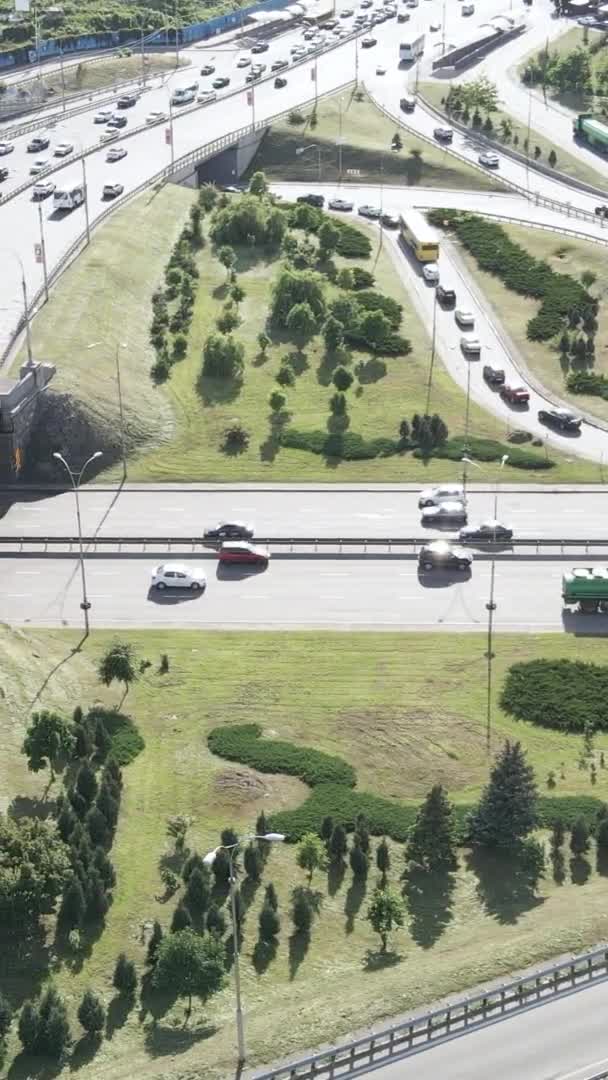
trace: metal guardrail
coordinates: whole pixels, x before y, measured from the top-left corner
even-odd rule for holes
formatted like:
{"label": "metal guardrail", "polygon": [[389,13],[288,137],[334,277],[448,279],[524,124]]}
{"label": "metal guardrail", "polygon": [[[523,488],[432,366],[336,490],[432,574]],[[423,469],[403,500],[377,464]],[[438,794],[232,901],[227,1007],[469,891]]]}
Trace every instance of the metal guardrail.
{"label": "metal guardrail", "polygon": [[[583,986],[605,979],[608,975],[608,949],[602,948],[572,958],[480,993],[462,998],[437,1009],[416,1016],[367,1036],[255,1075],[255,1080],[338,1080],[417,1052],[447,1038],[473,1030],[489,1022],[494,1022],[531,1006],[546,1002]],[[603,1080],[608,1074],[605,1072],[589,1080]]]}

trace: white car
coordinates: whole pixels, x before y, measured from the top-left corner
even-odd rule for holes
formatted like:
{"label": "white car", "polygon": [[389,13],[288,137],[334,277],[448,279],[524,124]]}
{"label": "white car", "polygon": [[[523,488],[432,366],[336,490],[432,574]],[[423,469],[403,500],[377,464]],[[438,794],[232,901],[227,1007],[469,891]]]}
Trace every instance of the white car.
{"label": "white car", "polygon": [[159,590],[163,590],[167,588],[187,588],[194,592],[205,590],[207,579],[204,570],[200,567],[177,563],[165,563],[154,568],[151,577],[151,586]]}
{"label": "white car", "polygon": [[377,66],[376,69],[376,75],[382,76],[381,75],[386,75],[386,68],[382,66]]}
{"label": "white car", "polygon": [[41,181],[34,184],[32,191],[33,198],[37,200],[45,198],[54,193],[56,184],[50,180],[46,181]]}
{"label": "white car", "polygon": [[245,68],[251,65],[251,61],[250,57],[246,56],[240,56],[237,62],[237,68]]}
{"label": "white car", "polygon": [[50,160],[46,158],[39,158],[34,161],[30,169],[30,175],[37,175],[42,172],[49,168],[51,164]]}
{"label": "white car", "polygon": [[441,28],[441,23],[436,21],[432,21],[434,22],[431,22],[429,28],[431,32],[436,32],[440,30]]}
{"label": "white car", "polygon": [[72,153],[74,149],[74,145],[69,142],[65,141],[57,144],[54,150],[54,156],[61,157],[67,156]]}
{"label": "white car", "polygon": [[101,135],[100,140],[102,143],[106,143],[110,141],[117,140],[119,137],[119,132],[117,129],[108,127]]}
{"label": "white car", "polygon": [[304,46],[296,44],[290,47],[290,54],[293,56],[300,55],[304,55],[306,50]]}
{"label": "white car", "polygon": [[113,114],[112,110],[107,109],[103,109],[96,113],[93,119],[95,124],[104,124],[108,122],[112,118]]}
{"label": "white car", "polygon": [[120,160],[126,156],[128,152],[127,149],[121,146],[117,146],[109,148],[106,158],[106,162],[114,162]]}
{"label": "white car", "polygon": [[483,166],[490,168],[495,168],[499,167],[499,157],[496,153],[489,151],[485,151],[478,155],[478,163]]}
{"label": "white car", "polygon": [[460,344],[462,351],[466,354],[480,354],[481,350],[481,343],[479,339],[472,335],[463,335],[460,340]]}
{"label": "white car", "polygon": [[14,150],[14,144],[3,140],[0,144],[0,156],[6,155],[10,153]]}
{"label": "white car", "polygon": [[459,326],[473,328],[475,323],[474,315],[470,310],[462,308],[456,308],[454,312],[455,321],[457,322]]}
{"label": "white car", "polygon": [[418,504],[420,508],[435,506],[447,501],[457,501],[464,504],[466,500],[464,489],[461,484],[445,484],[424,489],[421,491]]}
{"label": "white car", "polygon": [[214,90],[207,90],[200,93],[197,99],[199,103],[208,103],[217,100],[217,92]]}
{"label": "white car", "polygon": [[167,119],[167,115],[164,111],[160,110],[155,110],[150,112],[149,112],[145,118],[145,123],[150,125],[158,123],[163,121]]}
{"label": "white car", "polygon": [[422,275],[426,282],[430,284],[439,284],[439,268],[437,263],[433,262],[423,264],[422,269]]}
{"label": "white car", "polygon": [[429,506],[422,508],[421,513],[422,521],[434,521],[436,522],[456,520],[466,523],[467,517],[467,512],[464,503],[459,501],[446,501],[434,506]]}

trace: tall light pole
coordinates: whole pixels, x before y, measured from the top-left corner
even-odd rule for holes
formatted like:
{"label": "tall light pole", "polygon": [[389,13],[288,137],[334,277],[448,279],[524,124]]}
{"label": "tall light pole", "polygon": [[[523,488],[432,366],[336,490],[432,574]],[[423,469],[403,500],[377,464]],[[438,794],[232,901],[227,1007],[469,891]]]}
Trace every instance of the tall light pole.
{"label": "tall light pole", "polygon": [[221,845],[208,853],[203,859],[204,865],[211,868],[219,851],[227,851],[229,862],[229,880],[232,920],[232,934],[233,938],[237,1036],[238,1056],[238,1065],[241,1066],[246,1061],[246,1045],[240,981],[239,958],[239,941],[236,906],[236,881],[233,860],[237,849],[244,843],[254,840],[265,841],[271,843],[285,841],[284,833],[268,833],[264,835],[249,835],[244,837],[236,843],[231,845]]}
{"label": "tall light pole", "polygon": [[82,597],[80,606],[84,614],[85,636],[90,633],[89,620],[89,610],[91,606],[87,596],[81,521],[79,494],[79,487],[85,470],[92,461],[102,456],[102,451],[95,451],[86,461],[79,471],[72,470],[61,453],[55,451],[52,456],[62,464],[69,476],[75,496],[79,546],[79,560],[81,577]]}
{"label": "tall light pole", "polygon": [[[127,465],[126,442],[123,404],[121,380],[120,359],[120,350],[127,348],[127,342],[117,342],[115,348],[115,365],[119,412],[119,420],[121,452],[123,471],[123,484],[127,477]],[[105,343],[97,341],[87,345],[87,349],[91,350]]]}
{"label": "tall light pole", "polygon": [[436,290],[434,294],[433,310],[432,333],[431,351],[429,369],[429,374],[427,384],[427,390],[425,410],[425,414],[429,416],[434,364],[436,345],[437,300]]}
{"label": "tall light pole", "polygon": [[48,283],[48,277],[45,240],[43,224],[42,209],[40,202],[38,202],[37,208],[39,221],[40,243],[40,248],[43,270],[45,295],[45,299],[48,303],[49,296]]}
{"label": "tall light pole", "polygon": [[463,481],[462,479],[464,493],[466,494],[466,482],[467,478],[466,467],[467,463],[474,464],[469,457],[466,456],[469,450],[469,442],[470,400],[471,362],[467,359],[467,382],[465,412],[464,445],[464,454],[462,458],[463,466]]}
{"label": "tall light pole", "polygon": [[24,310],[23,315],[26,334],[26,344],[28,359],[28,364],[31,366],[33,362],[29,302],[24,267],[21,257],[15,249],[11,248],[4,249],[12,254],[19,264],[21,272],[21,287],[23,299],[23,306]]}
{"label": "tall light pole", "polygon": [[318,158],[318,181],[320,184],[322,177],[321,146],[317,144],[311,144],[302,148],[296,148],[296,156],[300,156],[310,150],[315,149],[317,150]]}

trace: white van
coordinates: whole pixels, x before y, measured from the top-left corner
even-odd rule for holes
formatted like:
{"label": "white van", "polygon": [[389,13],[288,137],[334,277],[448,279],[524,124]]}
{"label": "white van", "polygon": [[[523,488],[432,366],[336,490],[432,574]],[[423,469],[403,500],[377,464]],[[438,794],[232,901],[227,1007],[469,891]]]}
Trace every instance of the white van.
{"label": "white van", "polygon": [[446,484],[439,486],[423,489],[420,494],[418,504],[421,509],[425,507],[433,506],[437,506],[445,502],[455,502],[466,503],[465,491],[461,484]]}
{"label": "white van", "polygon": [[199,83],[197,81],[189,85],[176,88],[173,92],[171,98],[171,105],[181,105],[190,103],[194,101],[199,88]]}
{"label": "white van", "polygon": [[85,198],[85,187],[83,181],[70,181],[66,184],[56,188],[54,192],[54,209],[65,210],[71,210],[77,207],[83,203]]}

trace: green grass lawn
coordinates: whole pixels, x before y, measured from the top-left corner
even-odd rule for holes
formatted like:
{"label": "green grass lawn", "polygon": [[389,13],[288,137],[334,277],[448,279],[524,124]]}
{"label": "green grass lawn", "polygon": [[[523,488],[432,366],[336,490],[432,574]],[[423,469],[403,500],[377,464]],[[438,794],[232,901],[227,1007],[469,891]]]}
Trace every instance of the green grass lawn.
{"label": "green grass lawn", "polygon": [[[65,63],[63,79],[66,94],[81,93],[111,87],[117,84],[142,77],[142,66],[141,53],[130,55],[115,54],[107,59],[88,63],[86,59],[77,64]],[[146,53],[144,57],[144,70],[146,76],[170,71],[176,68],[176,57],[174,53]],[[42,83],[47,93],[50,91],[56,95],[60,95],[62,91],[61,71],[58,69],[43,76]],[[185,65],[188,61],[180,60],[180,66]]]}
{"label": "green grass lawn", "polygon": [[[549,343],[530,341],[526,336],[526,323],[538,310],[538,302],[519,295],[507,289],[499,279],[480,270],[473,256],[461,248],[462,255],[470,272],[477,281],[515,343],[519,346],[527,365],[545,387],[572,403],[574,408],[583,409],[608,421],[608,402],[598,396],[572,394],[566,388],[565,382],[569,369],[564,366],[558,350]],[[555,271],[569,274],[579,279],[583,271],[588,270],[596,274],[597,280],[589,291],[600,300],[595,361],[592,371],[608,376],[608,272],[605,249],[591,242],[557,238],[556,234],[539,231],[531,242],[529,230],[522,226],[502,225],[509,237],[539,259],[546,260]]]}
{"label": "green grass lawn", "polygon": [[[491,117],[494,129],[490,137],[496,142],[525,155],[525,140],[529,137],[529,151],[531,164],[535,159],[535,148],[539,147],[541,152],[537,159],[541,165],[547,166],[550,153],[554,151],[557,157],[555,170],[580,181],[605,189],[607,177],[587,164],[574,154],[570,154],[560,146],[553,143],[531,125],[529,136],[527,124],[518,120],[509,113],[499,109]],[[437,108],[443,108],[442,102],[447,92],[444,84],[428,81],[419,83],[419,91],[426,100]],[[513,135],[506,143],[500,132],[500,124],[503,119],[508,120],[512,127]],[[535,104],[533,99],[532,119],[534,115]],[[517,138],[516,144],[513,137]]]}
{"label": "green grass lawn", "polygon": [[[80,963],[70,964],[36,940],[24,959],[5,944],[0,953],[0,984],[16,1005],[52,973],[73,1014],[83,990],[90,986],[111,1002],[111,974],[117,953],[125,950],[143,974],[142,924],[157,917],[167,927],[176,901],[163,902],[158,863],[171,852],[165,820],[178,812],[195,816],[188,843],[202,853],[216,845],[220,829],[229,825],[242,833],[251,829],[259,812],[298,806],[308,789],[294,778],[264,774],[211,756],[205,734],[215,725],[258,721],[266,734],[339,755],[356,767],[359,787],[401,800],[420,801],[433,783],[442,782],[456,801],[475,799],[486,779],[485,718],[486,672],[484,636],[316,633],[264,634],[140,631],[128,637],[151,665],[129,692],[124,708],[134,716],[147,743],[144,752],[127,768],[118,830],[112,853],[118,880],[106,928]],[[307,951],[290,939],[289,897],[305,877],[295,866],[293,846],[273,848],[260,887],[249,894],[242,955],[242,980],[252,1064],[344,1037],[350,1031],[559,953],[577,951],[607,937],[606,886],[592,855],[587,883],[555,885],[549,871],[534,903],[507,913],[462,856],[451,907],[413,911],[409,929],[394,936],[391,964],[374,963],[375,941],[363,916],[376,875],[371,871],[366,891],[353,888],[350,869],[341,881],[320,873],[312,880],[321,902]],[[0,713],[0,792],[22,813],[43,793],[47,777],[29,773],[19,749],[32,705],[71,711],[76,704],[117,703],[122,691],[99,686],[95,666],[112,635],[95,632],[78,654],[69,653],[78,636],[72,632],[14,631],[0,630],[4,661]],[[189,1028],[183,1030],[183,1005],[165,1009],[149,995],[124,1015],[114,1006],[115,1031],[81,1073],[94,1078],[203,1076],[224,1080],[234,1065],[234,997],[232,984],[204,1008],[197,1004]],[[492,718],[492,750],[507,737],[523,740],[543,794],[549,770],[556,772],[556,795],[581,793],[608,798],[608,774],[599,767],[596,786],[577,764],[583,740],[510,720],[495,703],[508,664],[541,656],[606,662],[603,642],[552,635],[497,637]],[[263,971],[252,963],[263,887],[272,880],[277,888],[282,926],[276,954]],[[392,843],[391,879],[398,888],[403,865],[402,846]],[[168,652],[169,673],[158,674],[159,656]],[[596,740],[596,756],[608,749],[607,736]],[[26,1077],[25,1066],[16,1065],[9,1076]],[[18,1047],[12,1038],[7,1066]]]}
{"label": "green grass lawn", "polygon": [[[115,345],[124,341],[128,347],[120,352],[127,439],[130,449],[129,478],[144,481],[222,481],[255,480],[346,481],[432,481],[456,474],[449,463],[433,459],[426,465],[409,455],[359,462],[328,463],[310,453],[276,447],[268,402],[282,358],[289,355],[297,373],[295,387],[288,389],[288,406],[294,426],[305,429],[325,427],[329,416],[328,402],[333,390],[318,338],[297,357],[291,344],[275,337],[263,363],[255,339],[266,323],[270,287],[279,263],[241,255],[238,278],[246,293],[238,335],[246,346],[245,380],[239,394],[210,398],[199,383],[202,345],[224,300],[225,272],[206,246],[199,256],[201,277],[185,361],[174,366],[169,383],[155,388],[148,375],[154,354],[147,337],[151,318],[150,296],[160,282],[171,246],[193,200],[193,192],[172,185],[142,197],[115,215],[94,236],[91,246],[63,276],[33,325],[34,351],[58,365],[54,389],[75,396],[101,438],[97,445],[118,444],[118,402],[115,367]],[[403,303],[403,333],[412,341],[412,354],[378,363],[354,354],[350,366],[361,374],[360,389],[349,391],[351,430],[368,437],[395,435],[401,418],[424,410],[430,353],[429,337],[399,281],[387,251],[376,252],[368,262],[380,289]],[[452,435],[463,433],[465,397],[440,364],[435,364],[431,408],[444,418]],[[551,471],[551,482],[598,480],[598,467],[556,455],[557,467]],[[235,417],[252,433],[248,450],[233,457],[221,451],[223,429]],[[475,405],[471,405],[470,434],[505,440],[507,427]],[[521,482],[538,480],[538,475],[506,466],[505,479]],[[118,466],[104,471],[108,479],[118,476]]]}
{"label": "green grass lawn", "polygon": [[[311,109],[306,110],[304,124],[291,125],[287,119],[274,125],[263,141],[249,172],[262,169],[271,180],[332,182],[339,180],[341,164],[343,182],[379,184],[382,176],[386,184],[479,190],[504,190],[498,181],[454,160],[440,149],[400,128],[404,147],[398,153],[391,150],[392,139],[398,128],[377,109],[362,91],[360,98],[346,91],[340,95],[318,101],[316,126],[311,120]],[[300,155],[296,152],[312,142],[321,147],[321,177],[319,177],[319,156],[316,150]],[[338,141],[340,137],[344,140],[340,159]]]}
{"label": "green grass lawn", "polygon": [[[576,49],[594,44],[604,36],[606,32],[584,27],[572,26],[550,43],[549,50],[551,54],[564,55]],[[584,93],[572,91],[561,93],[556,89],[547,86],[547,96],[576,112],[585,111],[596,108],[600,111],[605,111],[605,98],[598,90],[598,99],[595,103],[594,92]],[[537,47],[529,53],[517,64],[515,71],[520,78],[523,70],[527,63],[540,52]],[[595,69],[602,63],[604,53],[601,49],[590,55],[592,74],[592,80]],[[542,92],[542,87],[537,87],[536,92]]]}

